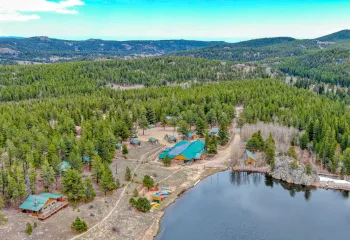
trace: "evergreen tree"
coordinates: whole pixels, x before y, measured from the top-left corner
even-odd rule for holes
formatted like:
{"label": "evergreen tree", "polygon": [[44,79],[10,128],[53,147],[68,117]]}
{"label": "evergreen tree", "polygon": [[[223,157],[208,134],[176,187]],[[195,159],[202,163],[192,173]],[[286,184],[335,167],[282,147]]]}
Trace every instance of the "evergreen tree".
{"label": "evergreen tree", "polygon": [[201,137],[204,137],[205,136],[205,132],[206,128],[207,128],[206,123],[202,118],[197,118],[196,125],[196,130],[197,134]]}
{"label": "evergreen tree", "polygon": [[139,195],[139,193],[136,187],[133,192],[133,197],[138,197]]}
{"label": "evergreen tree", "polygon": [[119,179],[116,179],[116,189],[119,189],[121,186]]}
{"label": "evergreen tree", "polygon": [[129,152],[126,144],[123,144],[122,147],[122,153],[125,157]]}
{"label": "evergreen tree", "polygon": [[95,179],[98,184],[101,178],[103,171],[103,165],[102,160],[98,155],[94,155],[93,161],[92,164],[92,171],[93,169],[92,174],[93,178]]}
{"label": "evergreen tree", "polygon": [[171,164],[171,159],[168,155],[164,157],[162,161],[165,167],[166,166],[170,166]]}
{"label": "evergreen tree", "polygon": [[222,121],[220,125],[219,131],[218,136],[219,134],[219,141],[220,145],[224,145],[228,143],[229,137],[229,133],[227,128],[228,128],[226,121]]}
{"label": "evergreen tree", "polygon": [[55,183],[55,173],[53,169],[49,164],[46,158],[42,166],[42,171],[41,176],[43,180],[43,183],[45,191],[49,191],[50,187]]}
{"label": "evergreen tree", "polygon": [[101,178],[101,186],[106,196],[107,192],[108,192],[112,191],[116,189],[116,186],[114,178],[112,172],[108,166],[104,166],[103,171]]}
{"label": "evergreen tree", "polygon": [[145,115],[142,115],[139,121],[139,127],[143,130],[143,134],[144,136],[144,131],[147,129],[149,129],[150,122],[148,121]]}
{"label": "evergreen tree", "polygon": [[272,167],[270,168],[274,168],[275,160],[275,142],[273,138],[271,132],[268,138],[265,143],[264,152],[266,156],[267,163]]}
{"label": "evergreen tree", "polygon": [[190,125],[184,121],[182,120],[181,119],[178,123],[178,127],[177,131],[182,134],[185,135],[189,133],[190,131]]}
{"label": "evergreen tree", "polygon": [[154,181],[150,176],[146,175],[145,175],[143,179],[143,186],[147,187],[148,190],[153,187],[154,187]]}
{"label": "evergreen tree", "polygon": [[76,202],[81,200],[85,198],[86,197],[85,192],[85,186],[81,175],[78,170],[73,169],[69,169],[64,175],[62,180],[63,188],[62,192],[67,196],[69,201]]}
{"label": "evergreen tree", "polygon": [[26,234],[30,236],[32,233],[33,229],[31,224],[29,223],[27,223],[26,225],[26,229],[25,232],[28,233]]}
{"label": "evergreen tree", "polygon": [[84,183],[85,191],[85,198],[84,196],[85,202],[91,201],[95,198],[96,194],[91,181],[90,179],[85,179]]}
{"label": "evergreen tree", "polygon": [[72,230],[73,230],[78,233],[81,233],[87,231],[88,229],[86,222],[82,220],[78,217],[77,217],[74,222],[73,222],[71,226]]}
{"label": "evergreen tree", "polygon": [[290,146],[287,152],[287,156],[294,158],[296,160],[298,160],[298,157],[295,149],[294,146]]}
{"label": "evergreen tree", "polygon": [[131,181],[131,169],[130,171],[129,167],[126,168],[125,177],[125,181]]}
{"label": "evergreen tree", "polygon": [[307,148],[309,140],[308,134],[306,133],[304,133],[300,138],[300,146],[302,150],[305,150]]}

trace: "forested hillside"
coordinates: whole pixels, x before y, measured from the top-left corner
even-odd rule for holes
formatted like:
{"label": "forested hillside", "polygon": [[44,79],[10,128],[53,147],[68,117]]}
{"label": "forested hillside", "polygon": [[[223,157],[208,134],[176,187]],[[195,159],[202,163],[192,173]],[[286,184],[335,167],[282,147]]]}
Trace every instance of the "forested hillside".
{"label": "forested hillside", "polygon": [[137,41],[111,41],[96,39],[91,39],[83,41],[78,41],[55,39],[44,37],[32,37],[30,38],[0,38],[0,62],[9,64],[18,61],[27,61],[41,63],[47,63],[59,61],[70,61],[78,59],[125,58],[125,57],[129,58],[147,56],[153,56],[162,55],[170,52],[193,49],[203,47],[225,43],[223,42],[219,42],[183,40]]}
{"label": "forested hillside", "polygon": [[291,75],[298,76],[302,78],[306,78],[312,80],[309,82],[319,82],[328,83],[333,85],[346,86],[350,86],[350,48],[348,49],[341,49],[323,50],[315,52],[311,52],[299,57],[295,57],[286,59],[278,66],[280,70]]}
{"label": "forested hillside", "polygon": [[[302,149],[308,147],[314,150],[320,160],[328,164],[332,170],[338,166],[338,157],[346,148],[350,147],[350,111],[343,103],[331,101],[327,98],[315,95],[309,91],[289,86],[277,80],[266,79],[233,81],[208,84],[200,84],[187,88],[180,86],[154,86],[147,88],[122,91],[117,91],[104,85],[110,82],[160,84],[165,80],[172,82],[183,82],[195,78],[200,81],[217,80],[217,71],[225,69],[224,80],[238,80],[234,77],[242,78],[234,68],[232,64],[198,59],[166,58],[154,58],[129,61],[118,61],[71,63],[37,66],[23,66],[5,67],[1,69],[2,97],[6,91],[6,102],[0,103],[0,165],[0,185],[1,195],[7,203],[17,203],[30,192],[34,192],[36,188],[36,170],[42,173],[45,188],[51,188],[55,182],[54,176],[59,176],[61,160],[67,160],[76,170],[81,171],[83,156],[92,158],[92,172],[98,171],[96,162],[99,157],[106,166],[111,162],[117,142],[128,139],[134,133],[134,123],[141,120],[151,124],[157,123],[169,115],[180,119],[192,125],[198,122],[214,125],[230,120],[234,117],[234,107],[239,104],[243,104],[245,110],[239,121],[243,123],[253,123],[260,120],[266,122],[276,122],[288,126],[293,126],[303,132],[300,136],[295,136],[294,144],[301,144]],[[344,153],[344,171],[350,173],[350,158]],[[81,126],[81,136],[77,138],[76,126]],[[174,64],[181,70],[175,71]],[[342,148],[337,151],[338,143]],[[27,89],[24,94],[21,89]]]}
{"label": "forested hillside", "polygon": [[260,78],[267,77],[264,69],[253,65],[249,65],[237,66],[230,62],[210,61],[211,60],[177,57],[157,57],[153,58],[148,58],[129,60],[125,60],[78,62],[74,62],[44,65],[24,66],[6,66],[0,67],[0,101],[15,101],[34,98],[55,97],[72,94],[91,94],[104,88],[108,87],[112,84],[142,84],[146,86],[182,83],[193,81],[195,82],[228,81],[234,79]]}
{"label": "forested hillside", "polygon": [[234,61],[245,62],[250,62],[266,60],[276,60],[287,57],[296,56],[301,56],[309,52],[309,50],[319,50],[329,48],[350,47],[350,31],[346,30],[321,38],[300,40],[286,37],[282,38],[271,38],[257,39],[236,43],[218,45],[185,51],[170,53],[170,55],[183,56],[187,56],[211,59],[217,59]]}

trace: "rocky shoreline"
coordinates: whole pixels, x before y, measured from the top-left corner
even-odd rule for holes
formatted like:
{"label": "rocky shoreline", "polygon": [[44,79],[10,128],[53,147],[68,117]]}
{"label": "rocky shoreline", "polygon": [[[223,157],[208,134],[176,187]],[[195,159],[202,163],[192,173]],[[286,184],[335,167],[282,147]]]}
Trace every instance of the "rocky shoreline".
{"label": "rocky shoreline", "polygon": [[250,166],[233,166],[232,169],[234,171],[240,171],[257,172],[267,174],[275,179],[281,180],[291,184],[295,184],[304,186],[308,186],[318,188],[338,190],[346,191],[350,191],[350,184],[333,182],[334,181],[320,181],[319,174],[316,169],[312,169],[311,174],[306,174],[306,167],[299,165],[295,168],[291,168],[291,163],[294,159],[287,157],[283,156],[285,157],[280,157],[276,159],[275,165],[275,169],[271,171],[269,166],[260,167]]}

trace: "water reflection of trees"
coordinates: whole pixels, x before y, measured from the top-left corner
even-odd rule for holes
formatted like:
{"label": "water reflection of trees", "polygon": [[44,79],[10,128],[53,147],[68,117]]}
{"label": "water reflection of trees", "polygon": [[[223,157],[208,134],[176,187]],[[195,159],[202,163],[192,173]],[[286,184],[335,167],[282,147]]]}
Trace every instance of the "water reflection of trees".
{"label": "water reflection of trees", "polygon": [[[264,179],[265,186],[273,188],[275,184],[276,185],[279,185],[284,189],[288,191],[291,197],[295,197],[296,193],[300,192],[304,193],[304,197],[307,201],[311,198],[311,194],[314,189],[312,187],[300,185],[292,184],[279,180],[272,178],[271,176],[260,173],[244,172],[238,172],[232,171],[230,175],[230,183],[237,186],[249,184],[253,183],[257,187],[261,182]],[[343,193],[344,198],[346,195],[346,193]],[[347,193],[347,196],[349,196],[349,193]]]}
{"label": "water reflection of trees", "polygon": [[264,175],[260,173],[242,172],[238,172],[232,171],[230,175],[230,180],[231,184],[238,186],[253,183],[257,187],[262,180],[264,176]]}

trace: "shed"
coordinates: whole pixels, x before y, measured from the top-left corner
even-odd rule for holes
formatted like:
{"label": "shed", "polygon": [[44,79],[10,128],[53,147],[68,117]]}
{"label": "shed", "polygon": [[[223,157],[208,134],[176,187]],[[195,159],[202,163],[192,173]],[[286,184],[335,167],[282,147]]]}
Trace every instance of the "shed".
{"label": "shed", "polygon": [[247,150],[245,150],[243,157],[245,162],[248,164],[250,164],[255,163],[256,159],[256,158],[255,154]]}
{"label": "shed", "polygon": [[116,143],[115,147],[117,148],[115,149],[120,149],[121,147],[121,143]]}
{"label": "shed", "polygon": [[90,157],[86,156],[83,156],[82,159],[83,163],[88,163],[90,161]]}
{"label": "shed", "polygon": [[177,140],[174,136],[170,135],[166,135],[165,137],[168,141],[169,142],[176,142]]}
{"label": "shed", "polygon": [[150,143],[151,142],[153,144],[157,144],[159,142],[156,138],[152,137],[151,137],[148,139]]}
{"label": "shed", "polygon": [[60,165],[59,171],[61,172],[59,173],[64,173],[73,167],[71,165],[68,161],[64,160],[63,160]]}
{"label": "shed", "polygon": [[209,136],[214,137],[212,136],[218,137],[219,128],[212,128],[210,132],[209,131]]}

